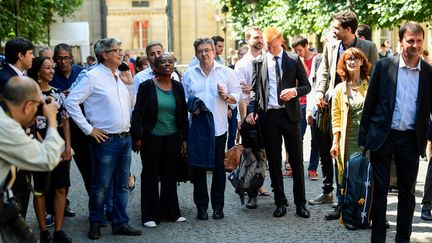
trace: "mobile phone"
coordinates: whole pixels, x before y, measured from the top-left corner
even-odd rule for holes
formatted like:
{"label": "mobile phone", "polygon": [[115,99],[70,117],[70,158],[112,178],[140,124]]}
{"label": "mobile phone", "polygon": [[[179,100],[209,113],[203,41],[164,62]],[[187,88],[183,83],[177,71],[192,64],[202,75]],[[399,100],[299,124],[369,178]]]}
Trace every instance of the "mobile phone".
{"label": "mobile phone", "polygon": [[123,62],[121,62],[123,63],[119,65],[118,68],[120,71],[126,71],[130,70],[130,69],[127,63]]}

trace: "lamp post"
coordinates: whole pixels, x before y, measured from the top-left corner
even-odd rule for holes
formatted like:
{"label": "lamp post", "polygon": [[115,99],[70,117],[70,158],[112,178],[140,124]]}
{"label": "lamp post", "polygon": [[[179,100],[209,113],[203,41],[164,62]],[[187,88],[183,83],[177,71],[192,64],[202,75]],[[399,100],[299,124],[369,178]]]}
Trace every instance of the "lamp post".
{"label": "lamp post", "polygon": [[229,10],[228,6],[226,5],[225,5],[221,8],[221,12],[223,17],[223,25],[222,30],[224,34],[224,63],[227,59],[227,42],[226,38],[227,26],[226,24],[227,14]]}

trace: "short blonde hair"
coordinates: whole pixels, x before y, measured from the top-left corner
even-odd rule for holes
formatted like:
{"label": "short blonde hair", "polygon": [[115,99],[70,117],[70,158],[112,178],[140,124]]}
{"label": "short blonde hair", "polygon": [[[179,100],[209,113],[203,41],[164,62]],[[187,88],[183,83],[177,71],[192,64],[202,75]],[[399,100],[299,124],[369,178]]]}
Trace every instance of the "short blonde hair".
{"label": "short blonde hair", "polygon": [[266,28],[263,33],[263,37],[265,42],[270,42],[278,38],[282,38],[283,40],[283,34],[281,30],[279,28],[271,26],[271,27]]}

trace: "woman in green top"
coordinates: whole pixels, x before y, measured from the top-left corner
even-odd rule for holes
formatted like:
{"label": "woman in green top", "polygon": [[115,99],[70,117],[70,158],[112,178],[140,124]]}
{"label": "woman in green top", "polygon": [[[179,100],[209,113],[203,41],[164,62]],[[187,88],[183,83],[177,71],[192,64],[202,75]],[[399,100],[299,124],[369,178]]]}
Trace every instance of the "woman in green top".
{"label": "woman in green top", "polygon": [[349,48],[341,56],[337,66],[337,72],[340,76],[343,82],[339,83],[335,88],[332,100],[332,121],[333,143],[330,153],[337,163],[337,187],[340,192],[338,195],[338,205],[333,212],[329,215],[328,219],[336,219],[340,217],[341,201],[341,195],[343,195],[343,187],[342,183],[345,165],[351,154],[359,151],[358,140],[358,135],[361,116],[368,87],[368,81],[371,65],[361,50],[354,48]]}
{"label": "woman in green top", "polygon": [[[137,96],[137,100],[132,115],[131,131],[133,140],[133,151],[140,152],[142,162],[141,185],[141,204],[142,222],[145,227],[155,227],[162,221],[173,221],[182,222],[187,219],[181,217],[178,203],[176,179],[178,167],[181,155],[187,151],[187,140],[188,126],[187,107],[183,87],[179,82],[171,79],[171,75],[174,70],[174,57],[167,52],[156,58],[154,72],[156,78],[148,80],[140,84]],[[161,184],[160,192],[158,185],[159,180]]]}

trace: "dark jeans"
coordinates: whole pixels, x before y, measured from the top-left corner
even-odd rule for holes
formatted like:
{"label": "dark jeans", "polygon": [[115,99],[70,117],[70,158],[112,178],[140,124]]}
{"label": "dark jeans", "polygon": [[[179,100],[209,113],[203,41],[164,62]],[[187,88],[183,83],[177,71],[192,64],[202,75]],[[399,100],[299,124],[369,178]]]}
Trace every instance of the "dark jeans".
{"label": "dark jeans", "polygon": [[232,114],[231,118],[228,118],[228,134],[227,149],[228,149],[232,148],[235,144],[236,135],[237,133],[238,121],[237,119],[238,109],[237,107],[234,109],[228,108],[232,110]]}
{"label": "dark jeans", "polygon": [[307,125],[306,114],[306,104],[301,104],[300,107],[301,114],[300,123],[301,135],[301,139],[303,140],[305,132],[306,132]]}
{"label": "dark jeans", "polygon": [[397,177],[398,197],[396,241],[403,240],[409,241],[412,229],[412,220],[415,207],[415,187],[419,164],[419,155],[417,147],[416,136],[415,131],[400,132],[392,129],[387,139],[381,147],[376,151],[371,151],[371,161],[373,170],[374,182],[374,199],[372,202],[372,231],[371,242],[385,242],[386,238],[386,220],[387,200],[390,178],[390,165],[393,155],[395,161]]}
{"label": "dark jeans", "polygon": [[129,188],[128,187],[128,179],[131,162],[131,138],[129,135],[125,136],[117,135],[109,135],[108,139],[104,142],[100,143],[93,143],[93,147],[95,158],[93,161],[93,178],[89,202],[89,214],[90,222],[95,223],[100,223],[104,222],[104,207],[109,186],[112,182],[113,190],[113,195],[112,230],[114,231],[118,230],[121,226],[127,224],[129,220],[126,210],[128,199]]}
{"label": "dark jeans", "polygon": [[[224,205],[224,195],[226,183],[226,175],[224,165],[224,160],[226,139],[227,135],[225,134],[215,137],[215,167],[213,170],[213,174],[211,188],[211,202],[213,210],[216,209],[223,209]],[[207,186],[207,173],[206,175],[208,169],[199,167],[192,167],[192,182],[194,186],[194,193],[193,191],[194,202],[197,208],[200,209],[207,210],[209,201]]]}
{"label": "dark jeans", "polygon": [[[181,145],[180,136],[178,133],[166,136],[158,136],[147,133],[142,137],[142,146],[140,151],[142,163],[141,182],[141,211],[142,223],[150,221],[155,221],[158,225],[161,220],[175,221],[181,216],[180,213],[177,192],[177,186],[176,182],[178,166],[180,158]],[[159,180],[161,187],[159,192]]]}
{"label": "dark jeans", "polygon": [[309,162],[308,171],[313,170],[317,170],[319,161],[319,154],[318,137],[316,126],[316,119],[313,119],[313,121],[311,125],[310,124],[311,136],[311,146],[310,157]]}
{"label": "dark jeans", "polygon": [[425,180],[424,193],[422,201],[422,210],[432,210],[432,159],[431,159],[428,164],[428,168]]}
{"label": "dark jeans", "polygon": [[301,138],[299,122],[292,122],[289,120],[285,109],[278,109],[276,110],[268,110],[262,124],[263,137],[266,154],[269,165],[270,177],[275,199],[275,205],[280,206],[287,204],[287,200],[284,193],[283,177],[281,168],[282,154],[281,155],[282,138],[286,141],[285,148],[288,153],[293,175],[293,183],[294,201],[297,206],[306,204],[304,178],[303,155],[302,144]]}
{"label": "dark jeans", "polygon": [[[334,168],[333,164],[333,160],[330,154],[330,150],[332,145],[332,136],[330,131],[322,132],[317,129],[317,134],[316,132],[317,137],[319,152],[321,160],[321,166],[323,177],[323,193],[327,194],[332,192],[334,188],[333,189]],[[339,189],[335,194],[340,195]],[[337,168],[336,171],[337,173]]]}

